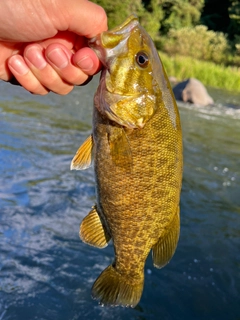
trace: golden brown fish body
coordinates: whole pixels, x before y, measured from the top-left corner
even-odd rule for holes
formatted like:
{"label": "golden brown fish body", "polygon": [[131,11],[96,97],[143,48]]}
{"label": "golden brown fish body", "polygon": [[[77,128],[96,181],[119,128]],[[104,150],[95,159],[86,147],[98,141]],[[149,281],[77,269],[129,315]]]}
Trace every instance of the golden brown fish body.
{"label": "golden brown fish body", "polygon": [[136,16],[130,16],[120,27],[104,33],[91,40],[90,45],[97,53],[105,68],[102,74],[99,86],[94,99],[93,134],[78,151],[72,163],[72,168],[81,169],[88,167],[90,163],[90,155],[93,147],[96,179],[97,203],[83,221],[80,228],[80,235],[83,241],[98,247],[105,247],[109,241],[112,237],[115,253],[115,259],[113,264],[103,271],[93,286],[92,292],[94,297],[104,304],[130,306],[135,306],[141,298],[144,280],[144,266],[147,257],[152,248],[154,266],[160,268],[168,263],[175,251],[179,236],[179,204],[182,174],[182,142],[179,116],[177,107],[168,80],[152,40],[146,32],[139,24]]}

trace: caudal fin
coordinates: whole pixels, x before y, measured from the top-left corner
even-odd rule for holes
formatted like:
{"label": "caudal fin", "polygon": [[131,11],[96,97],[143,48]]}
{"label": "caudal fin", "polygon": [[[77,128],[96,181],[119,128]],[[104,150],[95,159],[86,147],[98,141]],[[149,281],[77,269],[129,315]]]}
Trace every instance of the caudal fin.
{"label": "caudal fin", "polygon": [[92,288],[92,294],[93,298],[99,300],[101,304],[106,305],[116,306],[135,307],[138,303],[141,297],[143,288],[143,277],[137,285],[130,280],[132,279],[127,279],[116,271],[116,270],[111,264],[102,272],[95,282]]}

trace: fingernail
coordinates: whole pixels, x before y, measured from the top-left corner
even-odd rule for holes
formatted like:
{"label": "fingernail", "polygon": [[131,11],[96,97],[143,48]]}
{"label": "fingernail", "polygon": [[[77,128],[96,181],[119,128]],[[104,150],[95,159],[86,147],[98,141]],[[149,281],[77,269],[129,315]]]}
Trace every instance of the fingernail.
{"label": "fingernail", "polygon": [[31,47],[25,52],[25,56],[30,63],[38,69],[40,69],[40,70],[46,67],[47,65],[47,63],[44,57],[43,56],[42,50],[38,47],[36,46],[32,46],[34,47]]}
{"label": "fingernail", "polygon": [[69,59],[66,53],[61,48],[58,48],[54,49],[47,54],[48,59],[50,60],[52,64],[56,66],[57,68],[62,69],[66,67],[69,63]]}
{"label": "fingernail", "polygon": [[13,69],[13,71],[14,71],[20,75],[24,75],[28,73],[29,71],[29,69],[22,57],[15,57],[13,56],[9,61],[9,67]]}
{"label": "fingernail", "polygon": [[85,56],[77,62],[78,67],[82,70],[85,71],[91,71],[93,67],[93,63],[92,59],[88,56]]}

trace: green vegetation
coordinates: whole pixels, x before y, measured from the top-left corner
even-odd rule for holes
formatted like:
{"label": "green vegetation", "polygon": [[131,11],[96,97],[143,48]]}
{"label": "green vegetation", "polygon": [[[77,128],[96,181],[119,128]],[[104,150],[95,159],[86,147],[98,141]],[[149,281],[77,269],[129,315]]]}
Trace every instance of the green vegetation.
{"label": "green vegetation", "polygon": [[194,77],[198,79],[206,85],[214,87],[222,88],[228,90],[240,92],[240,77],[238,68],[234,67],[219,65],[212,62],[202,61],[195,59],[191,57],[186,57],[177,55],[170,57],[165,53],[160,52],[160,56],[166,70],[168,76],[173,76],[180,80],[185,79],[190,77]]}
{"label": "green vegetation", "polygon": [[186,27],[179,29],[170,29],[168,33],[168,38],[163,38],[161,45],[163,51],[171,55],[178,54],[185,56],[188,56],[196,58],[200,60],[211,61],[218,63],[222,63],[223,61],[227,61],[227,55],[230,49],[226,38],[223,33],[219,32],[215,32],[207,29],[207,27],[203,25],[198,25],[194,27]]}
{"label": "green vegetation", "polygon": [[162,55],[169,74],[176,76],[179,80],[193,75],[205,84],[240,91],[240,2],[236,0],[226,0],[222,1],[212,0],[113,0],[92,0],[104,8],[107,12],[109,23],[109,29],[121,23],[126,17],[132,13],[137,14],[141,23],[149,33],[155,42],[158,49],[168,55]]}

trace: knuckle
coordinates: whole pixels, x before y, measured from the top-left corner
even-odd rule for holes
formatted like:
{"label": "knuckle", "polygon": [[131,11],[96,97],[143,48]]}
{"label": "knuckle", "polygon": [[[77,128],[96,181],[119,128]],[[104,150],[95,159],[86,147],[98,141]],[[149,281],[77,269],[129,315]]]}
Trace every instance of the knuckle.
{"label": "knuckle", "polygon": [[68,87],[64,89],[63,89],[59,92],[57,93],[64,96],[68,94],[73,90],[73,85],[72,87]]}
{"label": "knuckle", "polygon": [[77,70],[77,72],[72,73],[70,77],[70,75],[65,76],[65,77],[63,76],[64,81],[70,85],[72,86],[75,85],[80,85],[85,82],[88,78],[89,76],[84,73],[81,71]]}
{"label": "knuckle", "polygon": [[107,29],[107,16],[105,10],[100,6],[98,6],[98,10],[97,14],[98,18],[96,22],[95,20],[95,27],[97,31],[99,28],[104,29],[108,30]]}

